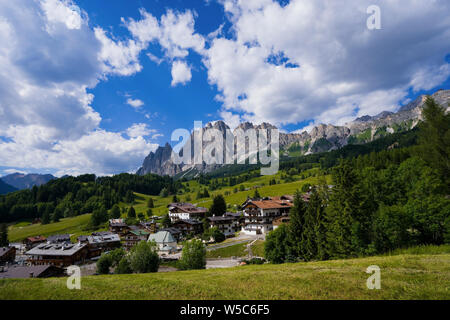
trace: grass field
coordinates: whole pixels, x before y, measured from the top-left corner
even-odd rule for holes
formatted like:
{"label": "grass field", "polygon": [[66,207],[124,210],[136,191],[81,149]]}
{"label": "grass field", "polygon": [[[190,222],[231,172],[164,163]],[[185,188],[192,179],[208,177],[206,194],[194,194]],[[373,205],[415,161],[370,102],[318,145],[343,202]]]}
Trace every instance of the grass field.
{"label": "grass field", "polygon": [[89,214],[79,216],[70,218],[63,218],[60,222],[48,224],[47,225],[35,224],[34,225],[30,224],[26,225],[24,222],[11,226],[9,229],[9,241],[14,242],[21,241],[27,237],[40,235],[47,236],[57,234],[72,234],[76,237],[83,234],[90,234],[90,232],[82,231],[87,225],[90,219],[91,214]]}
{"label": "grass field", "polygon": [[231,245],[227,247],[221,248],[215,250],[207,251],[207,258],[221,258],[238,257],[242,257],[248,254],[248,251],[246,251],[248,243],[240,243],[242,244]]}
{"label": "grass field", "polygon": [[[436,250],[424,249],[419,252],[442,252],[435,254],[405,254],[344,260],[277,265],[253,265],[224,269],[219,269],[150,274],[94,276],[82,278],[81,290],[67,290],[66,285],[66,278],[6,280],[0,280],[0,299],[152,299],[156,300],[167,299],[192,299],[196,300],[209,299],[282,299],[286,300],[295,299],[450,299],[450,246]],[[381,290],[368,290],[365,284],[369,275],[365,271],[370,265],[378,265],[381,269]]]}
{"label": "grass field", "polygon": [[264,241],[260,240],[257,240],[251,247],[251,249],[253,256],[262,257],[264,257]]}

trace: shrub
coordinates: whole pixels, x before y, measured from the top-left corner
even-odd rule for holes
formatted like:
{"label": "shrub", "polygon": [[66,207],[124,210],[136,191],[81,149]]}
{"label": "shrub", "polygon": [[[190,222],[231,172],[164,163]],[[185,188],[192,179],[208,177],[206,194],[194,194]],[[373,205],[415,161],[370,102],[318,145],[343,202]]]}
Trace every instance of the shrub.
{"label": "shrub", "polygon": [[206,249],[204,245],[201,240],[193,240],[185,243],[182,252],[182,256],[179,262],[179,268],[182,270],[201,269],[205,269],[206,265]]}
{"label": "shrub", "polygon": [[132,250],[130,257],[130,264],[133,271],[137,273],[142,273],[157,272],[159,267],[160,261],[159,257],[156,251],[156,244],[153,242],[142,241],[136,245]]}
{"label": "shrub", "polygon": [[112,265],[112,261],[111,256],[107,254],[103,254],[97,262],[96,264],[97,268],[97,273],[102,274],[109,274],[110,270],[110,268]]}
{"label": "shrub", "polygon": [[115,271],[116,274],[130,274],[133,272],[129,259],[126,258],[128,257],[123,257],[119,262],[117,267]]}

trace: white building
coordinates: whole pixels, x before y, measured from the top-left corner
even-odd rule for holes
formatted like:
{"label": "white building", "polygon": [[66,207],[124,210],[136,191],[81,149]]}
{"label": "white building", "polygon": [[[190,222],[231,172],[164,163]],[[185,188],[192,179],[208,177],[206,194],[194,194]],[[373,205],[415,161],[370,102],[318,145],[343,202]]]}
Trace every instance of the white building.
{"label": "white building", "polygon": [[188,203],[172,203],[168,205],[169,214],[168,212],[170,218],[173,223],[179,220],[199,220],[203,219],[208,211],[208,209],[201,207],[197,207],[192,204]]}
{"label": "white building", "polygon": [[251,235],[258,235],[265,234],[273,230],[273,223],[274,219],[284,216],[288,216],[290,209],[293,205],[292,201],[288,200],[280,200],[276,199],[258,200],[250,200],[245,202],[243,207],[245,222],[241,232]]}

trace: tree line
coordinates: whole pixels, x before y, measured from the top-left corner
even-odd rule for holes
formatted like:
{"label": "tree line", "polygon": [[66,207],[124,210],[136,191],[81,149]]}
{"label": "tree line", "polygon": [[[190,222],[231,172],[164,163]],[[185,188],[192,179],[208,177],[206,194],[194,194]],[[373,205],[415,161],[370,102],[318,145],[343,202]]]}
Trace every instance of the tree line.
{"label": "tree line", "polygon": [[157,195],[164,189],[171,194],[175,194],[182,187],[181,182],[174,181],[168,176],[163,177],[152,174],[142,176],[130,174],[121,174],[110,177],[98,177],[89,174],[76,177],[69,176],[53,180],[44,185],[0,196],[0,222],[11,222],[21,220],[41,219],[44,223],[55,222],[62,218],[75,216],[87,213],[91,213],[95,210],[109,210],[116,204],[122,201],[130,203],[135,199],[132,191],[152,195]]}

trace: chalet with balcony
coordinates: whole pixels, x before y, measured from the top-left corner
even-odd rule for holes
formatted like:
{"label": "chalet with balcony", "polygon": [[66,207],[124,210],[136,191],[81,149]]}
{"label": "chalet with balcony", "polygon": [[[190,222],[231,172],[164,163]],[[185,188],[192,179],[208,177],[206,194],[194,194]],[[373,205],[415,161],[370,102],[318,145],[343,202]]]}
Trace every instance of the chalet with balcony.
{"label": "chalet with balcony", "polygon": [[147,241],[150,234],[148,231],[141,229],[133,229],[135,230],[130,230],[123,236],[124,244],[124,249],[129,250],[141,241]]}
{"label": "chalet with balcony", "polygon": [[201,207],[197,207],[192,204],[188,203],[172,203],[168,205],[169,216],[172,222],[175,222],[179,220],[200,220],[206,217],[206,213],[208,212],[208,209]]}
{"label": "chalet with balcony", "polygon": [[120,235],[124,235],[129,231],[129,227],[128,226],[125,222],[124,219],[110,219],[109,222],[109,231]]}
{"label": "chalet with balcony", "polygon": [[230,216],[214,216],[212,217],[208,217],[207,220],[209,224],[210,228],[217,227],[219,231],[220,231],[227,237],[232,236],[241,229],[239,222],[239,221],[236,217]]}
{"label": "chalet with balcony", "polygon": [[203,232],[203,223],[200,221],[192,219],[187,219],[183,220],[177,220],[177,221],[173,223],[172,227],[177,229],[182,233],[180,234],[184,236],[190,234],[199,234]]}
{"label": "chalet with balcony", "polygon": [[74,244],[72,243],[43,243],[26,252],[25,254],[28,258],[28,262],[32,265],[52,265],[62,267],[73,265],[84,262],[88,257],[88,245],[81,243]]}
{"label": "chalet with balcony", "polygon": [[273,220],[280,217],[289,215],[290,208],[294,205],[291,200],[282,200],[264,199],[262,200],[255,200],[247,201],[243,207],[245,220],[242,231],[247,234],[256,235],[265,234],[273,230]]}

